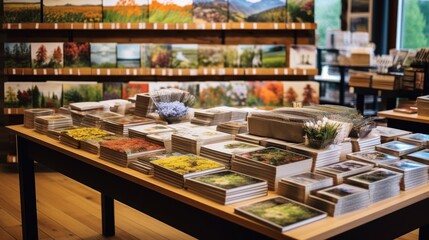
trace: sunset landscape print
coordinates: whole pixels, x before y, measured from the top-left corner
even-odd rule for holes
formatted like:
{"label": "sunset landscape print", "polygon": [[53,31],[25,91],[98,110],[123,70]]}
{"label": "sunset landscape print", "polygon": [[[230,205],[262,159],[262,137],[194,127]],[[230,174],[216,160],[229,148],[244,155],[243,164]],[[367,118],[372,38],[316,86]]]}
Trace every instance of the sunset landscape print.
{"label": "sunset landscape print", "polygon": [[192,8],[193,0],[152,0],[149,7],[149,22],[156,23],[188,23],[193,21],[193,12]]}

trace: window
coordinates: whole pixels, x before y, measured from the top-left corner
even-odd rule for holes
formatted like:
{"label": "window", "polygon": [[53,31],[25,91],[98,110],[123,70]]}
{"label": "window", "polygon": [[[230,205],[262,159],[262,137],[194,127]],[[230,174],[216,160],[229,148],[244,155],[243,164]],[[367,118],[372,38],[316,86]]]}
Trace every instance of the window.
{"label": "window", "polygon": [[325,48],[326,34],[327,30],[332,29],[341,29],[341,24],[340,20],[341,12],[341,0],[315,0],[315,21],[318,25],[316,33],[316,44],[318,47]]}
{"label": "window", "polygon": [[413,49],[427,47],[429,46],[429,0],[400,0],[398,9],[398,32],[396,48],[400,49]]}

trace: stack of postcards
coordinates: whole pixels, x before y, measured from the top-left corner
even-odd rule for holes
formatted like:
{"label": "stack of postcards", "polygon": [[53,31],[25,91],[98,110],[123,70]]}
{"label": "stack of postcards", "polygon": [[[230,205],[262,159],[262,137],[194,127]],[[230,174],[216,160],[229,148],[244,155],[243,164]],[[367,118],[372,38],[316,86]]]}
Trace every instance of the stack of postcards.
{"label": "stack of postcards", "polygon": [[35,131],[36,131],[43,134],[47,134],[47,131],[50,130],[68,127],[74,126],[73,125],[72,119],[68,116],[67,116],[56,114],[53,115],[41,116],[36,117],[34,123]]}
{"label": "stack of postcards", "polygon": [[344,179],[347,177],[361,173],[365,172],[373,168],[374,165],[369,163],[362,162],[353,160],[348,160],[346,161],[340,162],[326,166],[318,168],[316,168],[315,172],[321,174],[334,178],[334,180],[335,184],[339,184],[343,183]]}
{"label": "stack of postcards", "polygon": [[289,150],[291,146],[296,145],[296,143],[293,143],[282,140],[271,138],[266,138],[261,140],[260,141],[260,145],[264,146],[265,147],[275,147],[287,150],[288,148]]}
{"label": "stack of postcards", "polygon": [[312,159],[310,157],[293,152],[276,148],[271,147],[240,154],[236,154],[232,162],[231,169],[260,178],[264,179],[268,181],[268,186],[270,190],[275,190],[280,179],[287,176],[291,176],[296,174],[311,171]]}
{"label": "stack of postcards", "polygon": [[24,127],[29,128],[34,128],[34,122],[36,117],[41,116],[53,115],[54,114],[54,110],[52,109],[28,109],[24,110]]}
{"label": "stack of postcards", "polygon": [[160,133],[167,132],[173,132],[174,130],[166,125],[156,124],[146,124],[144,125],[143,125],[132,127],[128,129],[128,136],[131,137],[146,139],[146,137],[147,135]]}
{"label": "stack of postcards", "polygon": [[106,130],[107,131],[117,134],[117,135],[128,136],[128,129],[132,127],[147,124],[155,123],[155,120],[143,117],[141,117],[133,115],[127,115],[123,117],[116,119],[111,119],[103,120],[102,124],[102,128]]}
{"label": "stack of postcards", "polygon": [[391,155],[381,152],[374,150],[372,151],[363,151],[347,154],[347,159],[361,161],[374,164],[376,167],[380,164],[385,164],[394,162],[399,160],[399,157]]}
{"label": "stack of postcards", "polygon": [[352,147],[352,151],[355,152],[363,151],[374,150],[376,145],[382,144],[381,143],[381,139],[379,135],[373,134],[369,134],[367,137],[363,138],[353,138],[351,139]]}
{"label": "stack of postcards", "polygon": [[277,192],[278,194],[286,197],[300,202],[305,203],[311,191],[317,190],[323,188],[333,186],[333,178],[323,175],[315,173],[308,172],[303,173],[287,177],[281,179],[279,183]]}
{"label": "stack of postcards", "polygon": [[402,178],[402,174],[394,171],[387,170],[387,169],[380,168],[375,170],[353,176],[347,179],[347,183],[364,188],[369,190],[371,204],[382,200],[388,198],[398,195],[400,192],[400,188],[399,184]]}
{"label": "stack of postcards", "polygon": [[212,109],[196,110],[195,110],[194,114],[194,118],[191,119],[191,123],[199,125],[207,126],[211,126],[218,125],[218,124],[226,122],[231,121],[232,111],[228,109],[216,108],[210,108]]}
{"label": "stack of postcards", "polygon": [[94,111],[96,112],[91,112],[83,116],[83,118],[81,122],[81,126],[86,127],[99,127],[100,129],[103,120],[112,119],[117,119],[123,117],[123,115],[114,112],[106,111]]}
{"label": "stack of postcards", "polygon": [[206,174],[195,177],[187,178],[185,182],[185,187],[190,191],[201,195],[209,199],[222,204],[229,204],[267,195],[268,191],[267,181],[240,173],[228,170],[222,171]]}
{"label": "stack of postcards", "polygon": [[403,177],[400,183],[401,190],[407,190],[426,183],[428,180],[428,171],[429,165],[424,164],[407,159],[405,159],[389,164],[381,165],[381,167],[398,172],[403,173]]}
{"label": "stack of postcards", "polygon": [[154,144],[138,138],[120,138],[122,139],[111,140],[107,140],[100,143],[100,158],[107,161],[111,162],[124,167],[127,167],[129,163],[134,160],[143,155],[154,152],[166,150],[160,145]]}
{"label": "stack of postcards", "polygon": [[160,180],[177,187],[183,188],[186,178],[194,177],[221,170],[225,169],[224,165],[215,161],[206,158],[191,154],[186,155],[178,156],[172,156],[165,158],[151,161],[151,164],[153,164],[154,170],[154,177],[159,180]]}
{"label": "stack of postcards", "polygon": [[172,152],[172,145],[171,140],[172,134],[175,132],[161,132],[163,133],[151,134],[146,136],[146,140],[149,142],[150,142],[164,146],[167,152]]}
{"label": "stack of postcards", "polygon": [[407,155],[406,158],[409,159],[428,165],[429,165],[429,149],[423,149],[425,150],[418,151]]}
{"label": "stack of postcards", "polygon": [[149,113],[155,112],[156,108],[152,100],[152,99],[148,93],[142,93],[136,95],[136,100],[134,114],[138,116],[146,117]]}
{"label": "stack of postcards", "polygon": [[340,148],[340,161],[343,161],[347,159],[346,155],[352,153],[353,151],[352,142],[347,140],[348,141],[344,141],[338,144],[337,144]]}
{"label": "stack of postcards", "polygon": [[290,150],[296,152],[309,156],[313,158],[313,162],[312,169],[318,168],[324,166],[339,162],[340,161],[341,147],[333,145],[329,146],[328,148],[322,149],[316,149],[309,147],[304,144],[295,144],[290,147]]}
{"label": "stack of postcards", "polygon": [[177,132],[172,135],[172,150],[176,152],[186,153],[190,153],[199,155],[200,149],[202,145],[203,145],[230,140],[232,139],[232,135],[205,128],[194,128],[187,131],[181,131]]}
{"label": "stack of postcards", "polygon": [[261,141],[265,139],[266,139],[266,137],[262,137],[254,135],[252,135],[248,133],[240,133],[235,136],[235,140],[237,140],[242,141],[259,145],[261,145]]}
{"label": "stack of postcards", "polygon": [[222,132],[230,134],[235,135],[242,133],[246,133],[248,131],[247,128],[247,121],[231,121],[227,122],[218,124],[216,130]]}
{"label": "stack of postcards", "polygon": [[114,140],[119,139],[124,137],[120,137],[113,135],[106,135],[108,136],[100,137],[101,138],[88,139],[80,141],[80,148],[85,151],[95,154],[99,154],[100,145],[100,141],[101,142],[109,140]]}
{"label": "stack of postcards", "polygon": [[128,166],[130,168],[148,175],[152,175],[153,173],[153,166],[150,162],[154,160],[156,160],[166,158],[173,156],[180,156],[184,154],[178,153],[168,153],[165,149],[164,151],[156,152],[147,154],[137,158],[137,160],[131,162]]}
{"label": "stack of postcards", "polygon": [[278,196],[276,197],[259,201],[246,205],[236,207],[234,212],[255,221],[282,232],[325,218],[328,215],[324,212],[301,203],[294,201],[290,199]]}
{"label": "stack of postcards", "polygon": [[102,111],[104,108],[104,104],[97,102],[75,102],[77,103],[72,103],[69,105],[71,110],[70,111],[73,122],[73,124],[77,126],[81,126],[82,121],[86,114],[96,111]]}
{"label": "stack of postcards", "polygon": [[401,136],[411,134],[411,132],[394,128],[387,127],[381,126],[377,126],[372,132],[373,134],[377,134],[380,135],[381,141],[383,143],[391,141],[396,140]]}
{"label": "stack of postcards", "polygon": [[217,143],[205,145],[201,147],[200,154],[201,156],[209,158],[224,164],[228,169],[230,168],[232,159],[234,155],[251,151],[259,150],[264,148],[264,147],[257,145],[239,141],[232,140],[228,141]]}
{"label": "stack of postcards", "polygon": [[331,216],[337,216],[346,213],[365,208],[371,203],[369,191],[370,190],[347,184],[341,184],[339,185],[320,190],[317,191],[311,194],[308,198],[307,204],[327,212]]}
{"label": "stack of postcards", "polygon": [[66,130],[62,132],[60,138],[60,142],[71,147],[78,148],[80,147],[80,142],[85,140],[101,138],[106,136],[110,136],[113,135],[113,134],[101,129],[93,127],[93,128],[80,127],[75,129]]}
{"label": "stack of postcards", "polygon": [[47,136],[56,140],[60,140],[61,133],[66,130],[69,130],[79,128],[75,126],[71,126],[69,127],[60,128],[56,129],[52,129],[48,130],[46,134]]}
{"label": "stack of postcards", "polygon": [[398,138],[399,141],[404,142],[405,142],[416,145],[421,145],[422,147],[426,147],[429,140],[429,134],[415,133],[413,134],[405,135]]}
{"label": "stack of postcards", "polygon": [[386,153],[390,155],[399,156],[399,157],[407,154],[413,152],[417,151],[421,149],[421,146],[398,141],[390,141],[392,142],[387,142],[380,145],[376,146],[376,150],[379,151]]}
{"label": "stack of postcards", "polygon": [[427,96],[423,96],[417,97],[416,101],[417,105],[417,114],[421,116],[429,116],[429,95],[425,95]]}

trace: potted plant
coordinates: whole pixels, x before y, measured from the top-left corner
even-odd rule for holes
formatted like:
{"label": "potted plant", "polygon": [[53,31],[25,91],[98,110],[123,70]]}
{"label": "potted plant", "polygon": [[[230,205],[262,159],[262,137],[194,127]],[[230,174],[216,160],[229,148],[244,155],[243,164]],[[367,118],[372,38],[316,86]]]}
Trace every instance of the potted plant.
{"label": "potted plant", "polygon": [[303,128],[305,135],[306,141],[306,145],[313,148],[320,149],[325,148],[333,143],[336,136],[337,136],[340,125],[340,123],[328,120],[329,119],[324,116],[322,120],[314,121],[309,121],[305,123]]}

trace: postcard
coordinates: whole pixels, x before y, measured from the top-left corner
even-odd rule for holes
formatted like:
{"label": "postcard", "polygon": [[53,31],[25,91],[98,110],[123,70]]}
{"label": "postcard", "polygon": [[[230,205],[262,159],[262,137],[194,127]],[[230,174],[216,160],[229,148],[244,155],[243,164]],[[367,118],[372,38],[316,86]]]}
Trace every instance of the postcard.
{"label": "postcard", "polygon": [[63,106],[71,103],[82,102],[97,102],[102,100],[103,94],[102,83],[90,82],[63,82]]}
{"label": "postcard", "polygon": [[94,68],[116,68],[117,63],[116,50],[116,43],[90,43],[90,49],[91,67]]}
{"label": "postcard", "polygon": [[61,104],[62,90],[63,87],[61,83],[57,82],[34,82],[33,85],[33,93],[32,91],[33,99],[33,107],[40,108],[38,107],[47,108],[58,108],[62,106]]}
{"label": "postcard", "polygon": [[138,44],[118,43],[116,47],[117,47],[117,67],[120,68],[140,68],[141,64],[140,61],[141,55],[140,50],[141,46],[142,45]]}
{"label": "postcard", "polygon": [[123,22],[127,23],[138,22],[148,22],[149,14],[149,0],[135,0],[131,1],[117,0],[103,0],[103,22],[111,22],[116,23]]}
{"label": "postcard", "polygon": [[90,43],[88,42],[66,42],[63,44],[64,52],[64,67],[79,68],[88,68],[91,66],[90,47]]}
{"label": "postcard", "polygon": [[193,10],[192,8],[193,4],[193,0],[151,0],[149,7],[149,22],[154,23],[188,23],[192,22],[193,18]]}
{"label": "postcard", "polygon": [[283,180],[288,181],[302,185],[309,185],[320,182],[320,181],[324,181],[328,179],[333,179],[330,177],[326,176],[319,174],[318,174],[311,172],[305,172],[307,173],[303,173],[292,176],[287,177],[282,179]]}
{"label": "postcard", "polygon": [[195,155],[188,154],[190,155],[172,156],[167,158],[150,161],[153,165],[159,166],[174,172],[180,175],[184,175],[210,170],[220,169],[224,169],[224,165],[215,161],[202,157]]}
{"label": "postcard", "polygon": [[286,5],[285,1],[279,0],[265,1],[267,0],[245,0],[247,1],[239,0],[229,0],[229,21],[232,22],[285,22],[286,10]]}
{"label": "postcard", "polygon": [[343,199],[347,198],[351,198],[355,196],[364,192],[368,192],[368,190],[350,185],[348,184],[340,184],[340,185],[317,191],[318,196],[331,201],[337,202]]}
{"label": "postcard", "polygon": [[80,0],[74,0],[71,2],[67,1],[49,0],[43,0],[43,22],[49,22],[54,23],[65,22],[69,23],[78,22],[102,22],[102,0],[94,0],[90,1]]}
{"label": "postcard", "polygon": [[128,98],[136,96],[138,94],[144,93],[148,93],[149,91],[149,83],[147,82],[130,82],[126,83],[122,83],[122,99],[128,99]]}
{"label": "postcard", "polygon": [[379,169],[372,171],[361,174],[347,178],[350,180],[364,183],[365,184],[369,184],[397,177],[399,177],[402,175],[399,173],[395,172],[384,169]]}
{"label": "postcard", "polygon": [[122,99],[122,82],[103,82],[103,100],[120,99]]}
{"label": "postcard", "polygon": [[159,133],[164,132],[173,132],[174,130],[165,125],[157,124],[146,124],[144,125],[138,126],[130,128],[129,130],[132,130],[139,133],[146,135]]}
{"label": "postcard", "polygon": [[284,106],[288,107],[292,107],[298,102],[302,104],[302,106],[306,106],[314,104],[319,104],[320,94],[320,87],[318,82],[314,81],[283,81],[284,91]]}
{"label": "postcard", "polygon": [[247,106],[283,106],[283,102],[284,92],[283,82],[279,81],[272,81],[266,80],[268,81],[248,81],[247,84],[248,88],[247,99]]}
{"label": "postcard", "polygon": [[271,147],[255,151],[239,154],[236,156],[247,159],[263,163],[268,165],[277,166],[294,163],[299,161],[306,160],[310,158],[306,156],[289,151],[276,148]]}
{"label": "postcard", "polygon": [[286,50],[285,45],[262,45],[262,67],[265,68],[282,68],[286,67]]}
{"label": "postcard", "polygon": [[179,131],[175,133],[174,134],[174,135],[189,139],[196,141],[203,141],[215,138],[232,136],[229,134],[213,130],[210,130],[203,127],[198,127],[200,128],[196,128],[188,129],[184,131]]}
{"label": "postcard", "polygon": [[428,165],[413,161],[406,159],[405,159],[392,163],[384,165],[390,168],[398,170],[402,172],[406,172],[421,168],[427,168],[429,167]]}
{"label": "postcard", "polygon": [[417,133],[412,134],[403,136],[402,136],[398,139],[401,140],[407,140],[411,142],[416,142],[427,143],[425,142],[429,141],[429,135],[427,134]]}
{"label": "postcard", "polygon": [[228,0],[193,0],[193,23],[203,23],[224,22],[228,22]]}
{"label": "postcard", "polygon": [[49,42],[44,43],[31,43],[31,50],[32,68],[62,68],[64,60],[63,57],[63,43],[55,42]]}
{"label": "postcard", "polygon": [[376,146],[376,148],[388,150],[395,152],[408,152],[419,149],[419,146],[414,145],[403,142],[397,141],[393,141],[389,142]]}
{"label": "postcard", "polygon": [[133,115],[127,115],[119,119],[114,119],[106,120],[110,123],[118,125],[133,125],[142,124],[146,124],[154,122],[154,120],[149,118],[141,117]]}
{"label": "postcard", "polygon": [[286,10],[287,8],[287,22],[314,22],[314,0],[288,0]]}
{"label": "postcard", "polygon": [[4,43],[4,68],[31,68],[31,44],[29,43],[12,43],[8,42],[10,43]]}
{"label": "postcard", "polygon": [[223,54],[224,50],[224,46],[222,45],[199,44],[198,49],[198,63],[199,67],[212,67],[223,68],[224,66],[224,58]]}
{"label": "postcard", "polygon": [[41,17],[41,0],[4,0],[3,3],[3,14],[4,19],[3,20],[4,23],[13,23],[42,22]]}
{"label": "postcard", "polygon": [[227,68],[236,68],[240,67],[240,65],[239,50],[238,45],[225,45],[224,50],[224,67]]}
{"label": "postcard", "polygon": [[240,188],[265,182],[264,180],[256,178],[237,172],[227,170],[225,171],[217,172],[204,175],[192,178],[191,180],[215,187],[226,191],[234,189]]}
{"label": "postcard", "polygon": [[247,44],[245,45],[238,45],[238,49],[240,65],[241,68],[258,68],[262,67],[263,63],[262,55],[262,45],[253,45]]}
{"label": "postcard", "polygon": [[336,174],[341,174],[343,173],[355,171],[362,168],[370,168],[374,165],[365,163],[352,160],[346,160],[348,161],[341,162],[323,167],[316,169],[319,171],[321,171]]}
{"label": "postcard", "polygon": [[141,68],[150,68],[151,66],[151,44],[147,43],[144,43],[140,45],[140,56]]}
{"label": "postcard", "polygon": [[112,140],[108,140],[100,142],[100,146],[115,151],[122,153],[129,154],[150,151],[163,149],[163,146],[161,146],[157,144],[151,143],[139,138],[124,138],[122,139]]}
{"label": "postcard", "polygon": [[173,44],[172,47],[172,62],[171,67],[174,68],[198,68],[198,45],[196,44]]}
{"label": "postcard", "polygon": [[253,203],[235,208],[235,212],[272,227],[283,232],[320,219],[325,218],[327,214],[314,208],[308,206],[283,197],[275,197],[273,198]]}
{"label": "postcard", "polygon": [[154,68],[169,68],[171,67],[172,55],[172,45],[170,44],[150,44],[151,62],[151,67]]}
{"label": "postcard", "polygon": [[4,107],[7,108],[32,108],[33,106],[33,99],[32,95],[33,83],[31,82],[5,82],[4,85]]}
{"label": "postcard", "polygon": [[422,161],[427,162],[429,163],[429,149],[426,149],[412,153],[406,156],[414,159],[418,159]]}
{"label": "postcard", "polygon": [[316,68],[316,46],[314,45],[291,45],[290,47],[289,62],[289,67],[292,68],[302,68],[300,69]]}
{"label": "postcard", "polygon": [[253,150],[263,149],[264,147],[257,145],[249,143],[238,141],[226,141],[224,142],[217,143],[206,145],[204,145],[203,148],[210,149],[210,150],[219,152],[223,154],[229,154],[234,155],[232,154],[237,154],[249,151],[255,151]]}

